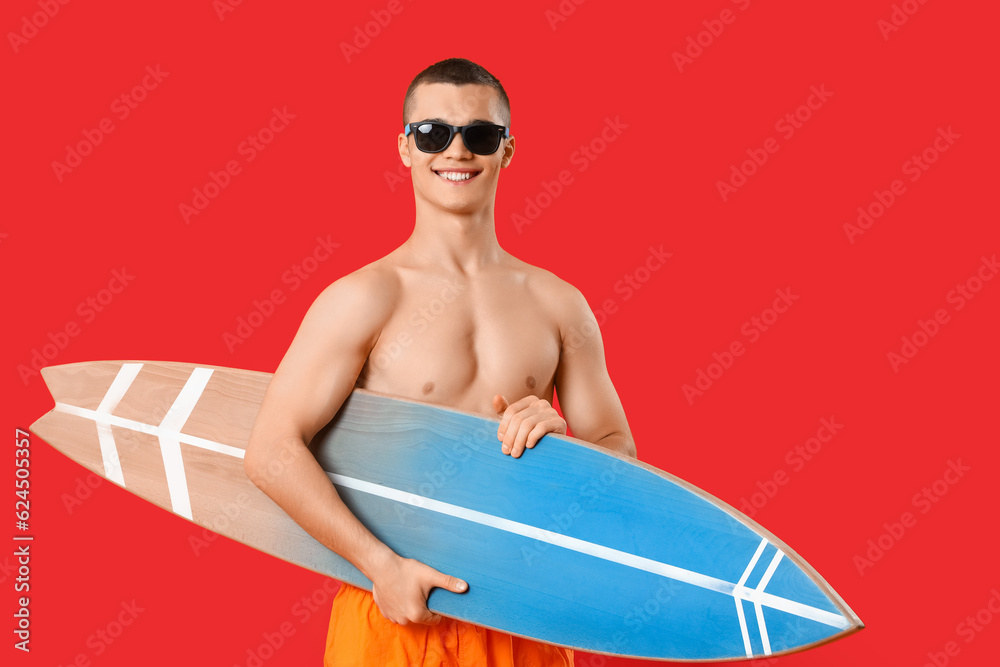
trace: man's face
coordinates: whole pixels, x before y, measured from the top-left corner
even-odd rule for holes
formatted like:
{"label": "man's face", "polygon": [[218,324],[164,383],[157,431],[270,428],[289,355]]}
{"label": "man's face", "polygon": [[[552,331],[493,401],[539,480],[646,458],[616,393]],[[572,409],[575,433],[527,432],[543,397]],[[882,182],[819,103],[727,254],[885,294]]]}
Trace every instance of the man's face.
{"label": "man's face", "polygon": [[[413,136],[407,137],[401,133],[398,138],[399,152],[403,163],[410,168],[416,199],[425,201],[435,207],[455,213],[473,213],[492,208],[500,169],[509,166],[514,150],[513,137],[502,140],[497,151],[490,155],[477,155],[467,149],[460,134],[456,133],[450,145],[441,153],[425,153],[416,148]],[[455,126],[463,126],[479,122],[505,125],[497,92],[491,87],[480,85],[454,85],[444,83],[420,84],[415,90],[414,103],[407,123],[433,120]],[[470,174],[465,180],[449,180],[449,175],[453,178]]]}

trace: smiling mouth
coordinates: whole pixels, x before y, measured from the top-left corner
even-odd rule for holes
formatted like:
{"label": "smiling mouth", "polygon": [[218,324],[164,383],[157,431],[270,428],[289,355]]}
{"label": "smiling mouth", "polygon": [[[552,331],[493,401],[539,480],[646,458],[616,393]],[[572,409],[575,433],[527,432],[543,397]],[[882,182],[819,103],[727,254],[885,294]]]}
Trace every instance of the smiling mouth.
{"label": "smiling mouth", "polygon": [[454,183],[461,183],[471,181],[480,174],[480,171],[458,170],[434,170],[439,177]]}

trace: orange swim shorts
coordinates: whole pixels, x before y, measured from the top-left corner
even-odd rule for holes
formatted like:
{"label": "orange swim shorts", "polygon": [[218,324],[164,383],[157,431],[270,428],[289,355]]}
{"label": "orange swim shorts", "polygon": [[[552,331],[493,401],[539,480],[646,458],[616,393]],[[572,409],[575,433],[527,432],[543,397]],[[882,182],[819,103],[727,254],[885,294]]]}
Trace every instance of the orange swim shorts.
{"label": "orange swim shorts", "polygon": [[385,619],[376,605],[370,592],[345,584],[334,598],[323,667],[573,667],[573,654],[570,650],[522,638],[445,617],[436,625],[415,624],[400,626]]}

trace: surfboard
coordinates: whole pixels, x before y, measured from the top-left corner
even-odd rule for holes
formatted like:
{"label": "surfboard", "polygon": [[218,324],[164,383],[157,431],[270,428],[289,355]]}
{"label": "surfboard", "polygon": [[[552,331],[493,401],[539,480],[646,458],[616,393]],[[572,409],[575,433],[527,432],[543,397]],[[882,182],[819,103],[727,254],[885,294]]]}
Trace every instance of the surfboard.
{"label": "surfboard", "polygon": [[[668,473],[569,437],[549,434],[518,460],[502,454],[496,437],[497,421],[460,411],[355,389],[331,423],[314,438],[311,449],[350,509],[377,537],[402,556],[415,558],[470,583],[464,595],[433,589],[427,606],[441,614],[514,634],[589,652],[662,660],[726,660],[778,655],[813,647],[859,630],[863,623],[819,574],[783,542],[730,506]],[[267,373],[173,362],[98,361],[47,367],[41,373],[56,403],[30,430],[76,462],[162,508],[220,534],[297,565],[370,590],[371,584],[356,568],[309,536],[244,475],[243,458],[250,431],[271,375]]]}

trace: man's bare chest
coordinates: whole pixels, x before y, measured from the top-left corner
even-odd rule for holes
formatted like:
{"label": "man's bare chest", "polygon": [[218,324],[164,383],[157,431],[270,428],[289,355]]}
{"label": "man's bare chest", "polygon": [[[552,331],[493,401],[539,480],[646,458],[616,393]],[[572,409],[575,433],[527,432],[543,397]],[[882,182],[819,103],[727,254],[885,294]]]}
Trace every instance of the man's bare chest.
{"label": "man's bare chest", "polygon": [[560,339],[558,327],[548,312],[525,292],[504,293],[477,291],[447,284],[439,289],[413,291],[405,295],[383,327],[359,380],[360,385],[374,390],[487,413],[494,394],[502,394],[512,401],[527,395],[534,395],[551,399],[555,373],[559,363]]}

